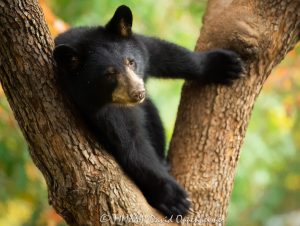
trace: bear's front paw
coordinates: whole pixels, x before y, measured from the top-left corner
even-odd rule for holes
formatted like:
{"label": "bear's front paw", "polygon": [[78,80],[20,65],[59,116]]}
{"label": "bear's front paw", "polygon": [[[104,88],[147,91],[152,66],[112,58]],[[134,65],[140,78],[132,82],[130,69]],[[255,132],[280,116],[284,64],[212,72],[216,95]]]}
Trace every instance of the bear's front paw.
{"label": "bear's front paw", "polygon": [[242,61],[238,54],[234,52],[226,50],[219,49],[211,51],[204,53],[206,54],[205,59],[203,65],[204,68],[202,73],[204,74],[206,83],[222,84],[229,85],[235,80],[243,76],[242,74],[243,70]]}
{"label": "bear's front paw", "polygon": [[180,215],[180,216],[184,217],[188,212],[190,208],[191,204],[185,191],[177,182],[171,179],[167,179],[167,180],[163,182],[162,187],[156,192],[158,193],[153,196],[155,196],[155,200],[151,200],[153,201],[152,205],[166,216],[175,218]]}

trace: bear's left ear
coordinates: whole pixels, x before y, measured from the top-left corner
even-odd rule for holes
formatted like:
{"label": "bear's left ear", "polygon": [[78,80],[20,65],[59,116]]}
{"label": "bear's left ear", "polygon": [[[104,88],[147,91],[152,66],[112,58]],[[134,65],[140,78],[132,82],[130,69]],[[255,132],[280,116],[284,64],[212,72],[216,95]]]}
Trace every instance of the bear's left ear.
{"label": "bear's left ear", "polygon": [[118,7],[114,15],[110,21],[109,21],[105,27],[107,31],[119,35],[123,37],[127,37],[131,36],[132,32],[131,27],[132,29],[132,22],[133,18],[132,13],[129,7],[123,5]]}
{"label": "bear's left ear", "polygon": [[54,50],[53,51],[53,56],[55,61],[57,65],[66,69],[70,71],[77,69],[77,68],[79,65],[79,57],[77,52],[75,48],[69,45],[63,44],[59,44],[61,45],[56,46]]}

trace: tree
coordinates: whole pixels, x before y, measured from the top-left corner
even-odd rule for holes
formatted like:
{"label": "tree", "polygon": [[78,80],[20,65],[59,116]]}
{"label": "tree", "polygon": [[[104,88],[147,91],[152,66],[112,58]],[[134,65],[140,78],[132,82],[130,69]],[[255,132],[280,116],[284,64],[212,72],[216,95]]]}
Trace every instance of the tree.
{"label": "tree", "polygon": [[[11,107],[28,144],[34,162],[44,175],[48,187],[50,203],[69,225],[116,225],[111,221],[103,222],[113,215],[124,216],[134,213],[137,217],[153,215],[163,220],[159,213],[148,205],[141,193],[120,169],[112,157],[108,154],[96,143],[70,105],[63,97],[54,77],[52,59],[53,42],[37,1],[33,0],[0,0],[0,53],[0,80]],[[172,165],[172,172],[188,191],[193,203],[193,211],[188,219],[213,220],[224,221],[231,192],[240,149],[255,100],[272,69],[300,39],[300,0],[279,1],[267,0],[209,0],[201,34],[196,46],[196,51],[220,47],[237,51],[245,62],[245,77],[230,87],[218,86],[209,86],[200,89],[198,85],[187,81],[184,86],[175,129],[170,148],[170,158]],[[126,225],[134,225],[145,219],[135,218],[136,222],[122,223]],[[153,218],[147,218],[148,223],[152,223]],[[207,221],[204,225],[214,225]]]}

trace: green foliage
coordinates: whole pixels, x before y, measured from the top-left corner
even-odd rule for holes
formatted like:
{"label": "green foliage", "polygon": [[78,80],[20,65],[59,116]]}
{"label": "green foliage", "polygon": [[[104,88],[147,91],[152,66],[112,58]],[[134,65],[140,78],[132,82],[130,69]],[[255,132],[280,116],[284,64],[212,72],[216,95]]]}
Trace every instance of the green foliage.
{"label": "green foliage", "polygon": [[[300,132],[299,128],[300,124],[300,95],[298,91],[300,86],[300,68],[295,67],[300,61],[300,49],[299,47],[292,57],[283,63],[279,72],[272,76],[279,79],[269,83],[270,88],[266,88],[257,100],[244,144],[242,149],[229,211],[229,226],[240,225],[252,226],[265,225],[269,218],[280,213],[286,213],[300,208]],[[0,88],[0,226],[12,225],[16,226],[21,225],[35,226],[40,225],[63,225],[62,221],[57,218],[47,203],[46,187],[43,178],[34,166],[30,158],[25,142],[12,118],[12,114]],[[136,1],[132,0],[90,0],[86,1],[78,0],[48,0],[56,15],[73,26],[103,24],[108,21],[117,6],[125,4],[132,8],[134,15],[134,31],[163,38],[193,49],[197,39],[200,24],[206,1],[186,0],[167,0],[158,2],[153,0]],[[183,81],[155,80],[151,79],[147,85],[149,93],[159,108],[166,130],[168,141],[172,134]]]}

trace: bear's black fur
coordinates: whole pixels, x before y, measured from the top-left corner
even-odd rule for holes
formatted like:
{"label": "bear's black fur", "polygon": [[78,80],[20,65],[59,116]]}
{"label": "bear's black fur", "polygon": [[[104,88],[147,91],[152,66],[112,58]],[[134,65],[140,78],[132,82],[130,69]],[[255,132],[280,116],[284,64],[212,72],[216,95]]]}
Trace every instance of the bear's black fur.
{"label": "bear's black fur", "polygon": [[116,159],[123,169],[139,187],[150,204],[167,216],[175,215],[186,215],[190,207],[186,192],[174,179],[168,172],[168,166],[164,157],[165,139],[162,124],[156,108],[149,98],[145,96],[145,90],[144,83],[149,75],[165,78],[182,78],[196,81],[203,84],[213,83],[218,84],[229,84],[240,76],[242,70],[239,56],[233,52],[220,49],[201,53],[192,52],[184,48],[165,41],[132,33],[131,29],[132,23],[132,14],[129,8],[121,5],[116,11],[113,17],[106,26],[74,28],[58,36],[55,40],[56,46],[53,53],[56,64],[57,74],[62,86],[74,102],[99,141]]}

